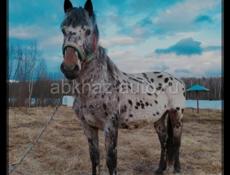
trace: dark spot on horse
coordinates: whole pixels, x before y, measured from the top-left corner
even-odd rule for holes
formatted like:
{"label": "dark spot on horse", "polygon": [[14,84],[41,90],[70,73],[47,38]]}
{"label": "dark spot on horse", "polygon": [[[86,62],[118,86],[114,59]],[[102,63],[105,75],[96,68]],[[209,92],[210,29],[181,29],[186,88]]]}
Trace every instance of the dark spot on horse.
{"label": "dark spot on horse", "polygon": [[147,93],[147,95],[152,96],[152,94],[151,93]]}
{"label": "dark spot on horse", "polygon": [[185,91],[183,94],[185,98],[186,96]]}
{"label": "dark spot on horse", "polygon": [[155,89],[159,90],[163,87],[159,86]]}
{"label": "dark spot on horse", "polygon": [[147,102],[145,102],[145,105],[148,106],[150,104]]}
{"label": "dark spot on horse", "polygon": [[152,84],[154,81],[154,79],[152,77],[151,80]]}
{"label": "dark spot on horse", "polygon": [[83,116],[82,115],[81,120],[85,121],[85,117]]}
{"label": "dark spot on horse", "polygon": [[141,103],[141,108],[144,109],[145,107],[143,103]]}
{"label": "dark spot on horse", "polygon": [[140,77],[139,77],[136,78],[142,80],[144,79]]}
{"label": "dark spot on horse", "polygon": [[108,113],[107,112],[103,113],[107,116],[108,116]]}
{"label": "dark spot on horse", "polygon": [[156,116],[156,114],[153,114],[153,116]]}
{"label": "dark spot on horse", "polygon": [[130,79],[137,82],[142,83],[143,83],[143,82],[134,78],[130,77],[128,78]]}
{"label": "dark spot on horse", "polygon": [[88,36],[89,36],[91,32],[88,28],[85,33],[87,37]]}
{"label": "dark spot on horse", "polygon": [[157,115],[159,115],[159,112],[156,112]]}
{"label": "dark spot on horse", "polygon": [[176,110],[179,111],[180,109],[180,107],[176,107]]}
{"label": "dark spot on horse", "polygon": [[103,108],[105,111],[107,107],[105,103],[103,103]]}
{"label": "dark spot on horse", "polygon": [[117,98],[118,103],[120,100],[119,95]]}
{"label": "dark spot on horse", "polygon": [[165,109],[167,106],[168,105],[164,105]]}
{"label": "dark spot on horse", "polygon": [[169,78],[165,78],[164,81],[166,84],[169,80]]}
{"label": "dark spot on horse", "polygon": [[133,114],[129,114],[129,117],[133,117]]}
{"label": "dark spot on horse", "polygon": [[142,74],[146,80],[150,83],[151,83],[149,79],[148,78],[147,74],[146,73],[142,73]]}
{"label": "dark spot on horse", "polygon": [[138,102],[135,103],[137,104],[135,105],[140,106],[140,103]]}
{"label": "dark spot on horse", "polygon": [[125,104],[121,110],[121,113],[123,113],[127,111],[127,106]]}
{"label": "dark spot on horse", "polygon": [[173,80],[172,76],[171,78],[170,76],[170,80]]}
{"label": "dark spot on horse", "polygon": [[138,109],[138,106],[135,106],[135,109]]}
{"label": "dark spot on horse", "polygon": [[154,89],[152,85],[149,85],[151,89]]}
{"label": "dark spot on horse", "polygon": [[150,105],[151,106],[152,106],[151,102]]}
{"label": "dark spot on horse", "polygon": [[164,76],[162,75],[158,75],[157,78],[162,78]]}
{"label": "dark spot on horse", "polygon": [[169,82],[169,86],[172,86],[172,82]]}
{"label": "dark spot on horse", "polygon": [[89,108],[92,109],[95,107],[93,105],[89,105]]}
{"label": "dark spot on horse", "polygon": [[128,84],[128,88],[131,89],[131,86],[129,85]]}
{"label": "dark spot on horse", "polygon": [[184,89],[186,88],[182,88],[182,91],[186,90]]}
{"label": "dark spot on horse", "polygon": [[129,98],[128,102],[132,107],[132,102]]}
{"label": "dark spot on horse", "polygon": [[123,72],[123,74],[127,76],[127,73]]}
{"label": "dark spot on horse", "polygon": [[156,100],[153,101],[157,104],[158,104],[158,101]]}
{"label": "dark spot on horse", "polygon": [[116,86],[117,87],[121,84],[119,80],[117,80],[116,83],[115,87]]}

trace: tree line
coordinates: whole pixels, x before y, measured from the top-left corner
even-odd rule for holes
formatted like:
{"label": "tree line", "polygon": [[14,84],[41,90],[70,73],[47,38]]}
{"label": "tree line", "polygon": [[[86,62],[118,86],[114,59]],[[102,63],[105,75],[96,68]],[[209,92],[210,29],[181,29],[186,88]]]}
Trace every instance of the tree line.
{"label": "tree line", "polygon": [[[222,93],[223,95],[223,90],[222,81],[223,81],[222,77],[207,77],[197,78],[193,78],[189,77],[191,78],[182,78],[186,86],[186,89],[190,88],[192,85],[197,84],[201,85],[209,89],[209,91],[207,92],[199,92],[199,98],[205,100],[222,100],[223,98]],[[186,98],[189,99],[196,99],[196,93],[194,92],[187,92],[186,94]]]}

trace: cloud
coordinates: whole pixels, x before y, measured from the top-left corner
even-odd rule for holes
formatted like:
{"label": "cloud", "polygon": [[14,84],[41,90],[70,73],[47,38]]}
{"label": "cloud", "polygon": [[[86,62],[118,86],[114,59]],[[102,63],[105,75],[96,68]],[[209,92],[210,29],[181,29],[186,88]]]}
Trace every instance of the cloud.
{"label": "cloud", "polygon": [[[158,10],[158,13],[154,13],[150,16],[146,16],[139,20],[136,24],[132,26],[134,30],[132,31],[133,35],[138,34],[143,37],[148,37],[151,35],[159,36],[170,35],[176,34],[182,32],[187,32],[196,31],[200,29],[196,26],[205,22],[209,24],[213,22],[212,18],[208,15],[202,15],[219,6],[220,1],[216,0],[201,0],[203,1],[197,0],[184,0],[186,1],[181,1],[174,4],[165,9]],[[139,31],[136,34],[135,31]],[[206,27],[208,26],[203,26]]]}
{"label": "cloud", "polygon": [[60,34],[55,34],[57,35],[53,35],[48,37],[44,39],[40,42],[40,46],[42,46],[42,48],[53,47],[60,47],[62,44],[63,40],[63,36]]}
{"label": "cloud", "polygon": [[202,54],[201,42],[193,40],[192,38],[186,38],[179,41],[175,44],[167,48],[163,49],[157,49],[154,51],[158,54],[161,54],[174,53],[178,55],[188,55],[188,56],[196,54]]}
{"label": "cloud", "polygon": [[202,23],[207,22],[208,23],[212,23],[213,21],[211,17],[207,15],[201,15],[199,16],[195,19],[196,24],[197,23]]}
{"label": "cloud", "polygon": [[220,46],[207,46],[202,49],[205,51],[212,51],[221,50],[222,47]]}
{"label": "cloud", "polygon": [[124,46],[129,45],[136,44],[137,40],[137,39],[134,38],[129,36],[121,36],[117,35],[117,36],[105,38],[104,39],[100,39],[100,43],[103,47],[118,46]]}
{"label": "cloud", "polygon": [[217,75],[221,73],[221,51],[219,50],[204,52],[198,55],[190,55],[192,56],[182,55],[178,56],[174,53],[162,54],[157,54],[155,53],[151,55],[142,55],[133,48],[132,50],[131,48],[126,51],[117,51],[109,52],[108,56],[113,60],[120,70],[130,73],[135,73],[155,71],[165,71],[174,75],[178,77],[197,77]]}
{"label": "cloud", "polygon": [[22,39],[32,39],[37,37],[41,32],[41,28],[40,28],[36,26],[19,26],[15,27],[10,27],[9,32],[9,37],[13,38]]}

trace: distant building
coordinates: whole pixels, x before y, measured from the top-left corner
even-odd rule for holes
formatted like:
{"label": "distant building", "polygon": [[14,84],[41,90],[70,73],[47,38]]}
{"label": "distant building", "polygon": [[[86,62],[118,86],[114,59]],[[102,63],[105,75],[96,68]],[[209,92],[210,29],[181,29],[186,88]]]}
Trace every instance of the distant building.
{"label": "distant building", "polygon": [[63,96],[62,101],[62,105],[65,105],[71,107],[73,106],[74,98],[73,96]]}

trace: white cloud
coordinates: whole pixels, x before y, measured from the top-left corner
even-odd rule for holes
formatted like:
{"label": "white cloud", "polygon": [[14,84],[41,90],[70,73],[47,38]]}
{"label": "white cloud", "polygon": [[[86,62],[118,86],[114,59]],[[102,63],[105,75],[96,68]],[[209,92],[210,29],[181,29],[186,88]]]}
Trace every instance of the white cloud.
{"label": "white cloud", "polygon": [[109,37],[100,39],[100,44],[104,47],[109,47],[118,45],[119,46],[129,45],[136,44],[137,41],[138,40],[133,37],[128,36],[124,36],[116,35],[118,36]]}
{"label": "white cloud", "polygon": [[55,34],[53,35],[43,39],[40,43],[40,45],[42,48],[53,47],[60,47],[62,44],[63,40],[63,36],[60,34]]}
{"label": "white cloud", "polygon": [[32,39],[37,37],[39,37],[37,36],[41,34],[41,28],[40,28],[36,26],[19,26],[15,27],[10,27],[9,30],[9,37],[20,39]]}
{"label": "white cloud", "polygon": [[206,72],[215,71],[221,71],[221,50],[215,51],[211,51],[205,52],[201,55],[185,56],[178,56],[174,54],[168,54],[162,55],[154,54],[146,56],[138,54],[133,50],[127,51],[115,51],[108,54],[111,58],[117,65],[122,71],[130,73],[146,72],[151,71],[165,71],[175,75],[179,77],[187,76],[197,76],[195,77],[207,76]]}
{"label": "white cloud", "polygon": [[197,25],[192,24],[198,15],[201,15],[205,12],[212,9],[221,2],[218,0],[187,0],[182,2],[181,2],[174,5],[170,7],[165,11],[161,11],[158,15],[152,18],[153,23],[157,28],[160,32],[169,32],[179,31],[179,32],[196,30]]}

